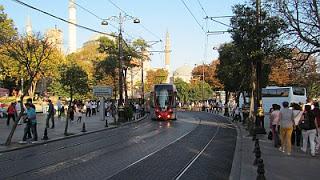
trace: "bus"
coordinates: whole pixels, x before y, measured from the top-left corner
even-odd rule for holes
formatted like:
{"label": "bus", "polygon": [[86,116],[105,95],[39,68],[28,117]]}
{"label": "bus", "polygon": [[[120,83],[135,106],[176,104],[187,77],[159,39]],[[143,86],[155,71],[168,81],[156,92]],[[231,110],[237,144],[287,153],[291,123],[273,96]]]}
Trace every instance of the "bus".
{"label": "bus", "polygon": [[[282,105],[282,102],[286,101],[290,103],[288,104],[294,103],[298,103],[305,104],[307,100],[306,89],[302,87],[286,87],[270,86],[265,87],[267,88],[262,88],[262,98],[263,108],[266,114],[272,106],[272,104],[275,104]],[[239,107],[242,107],[243,103],[243,94],[240,95],[239,103]],[[249,97],[248,93],[244,93],[246,96],[246,100],[249,104]]]}
{"label": "bus", "polygon": [[153,90],[150,94],[150,99],[151,111],[150,109],[151,118],[155,120],[176,120],[177,118],[176,106],[177,92],[175,85],[171,84],[158,84],[154,86]]}

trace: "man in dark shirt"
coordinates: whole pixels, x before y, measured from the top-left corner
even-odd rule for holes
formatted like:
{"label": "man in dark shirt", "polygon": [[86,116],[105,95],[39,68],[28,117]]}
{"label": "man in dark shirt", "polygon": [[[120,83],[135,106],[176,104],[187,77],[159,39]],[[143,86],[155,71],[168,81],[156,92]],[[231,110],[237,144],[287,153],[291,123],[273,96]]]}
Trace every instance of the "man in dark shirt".
{"label": "man in dark shirt", "polygon": [[51,129],[53,129],[55,125],[54,120],[54,112],[55,114],[54,106],[51,100],[48,100],[49,104],[47,105],[49,105],[47,118],[46,121],[46,127],[49,128],[49,119],[51,119],[52,124]]}

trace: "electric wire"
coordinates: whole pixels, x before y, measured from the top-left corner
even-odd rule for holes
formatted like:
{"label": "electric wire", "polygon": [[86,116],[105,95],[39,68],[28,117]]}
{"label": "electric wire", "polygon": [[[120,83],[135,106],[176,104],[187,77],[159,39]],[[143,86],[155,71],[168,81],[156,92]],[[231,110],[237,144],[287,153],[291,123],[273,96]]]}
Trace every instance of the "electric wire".
{"label": "electric wire", "polygon": [[63,18],[57,16],[45,11],[30,5],[19,0],[10,0],[13,1],[19,4],[27,7],[37,11],[54,18],[69,24],[71,24],[83,29],[94,32],[110,36],[114,37],[118,37],[115,35],[111,34],[96,30],[92,28],[87,27],[82,25],[80,25],[76,23],[71,22]]}
{"label": "electric wire", "polygon": [[[132,18],[134,18],[133,16],[129,15],[126,11],[121,8],[111,0],[108,0],[111,4],[126,15]],[[158,39],[160,39],[161,42],[163,40],[157,35],[153,32],[144,26],[143,24],[139,23],[140,26],[146,31]]]}
{"label": "electric wire", "polygon": [[[78,3],[77,3],[70,1],[71,2],[82,9],[83,10],[94,16],[98,19],[103,21],[104,19],[94,13],[88,9],[84,7]],[[118,27],[117,27],[113,24],[109,22],[108,23],[109,25],[115,29],[118,29]],[[126,32],[123,33],[128,36],[132,39],[134,39],[134,37]]]}
{"label": "electric wire", "polygon": [[184,0],[181,0],[181,1],[185,7],[188,11],[199,26],[204,33],[206,33],[204,29],[199,22],[192,12],[186,4]]}
{"label": "electric wire", "polygon": [[197,0],[198,3],[203,12],[204,12],[205,16],[208,16],[205,10],[200,1],[201,0]]}

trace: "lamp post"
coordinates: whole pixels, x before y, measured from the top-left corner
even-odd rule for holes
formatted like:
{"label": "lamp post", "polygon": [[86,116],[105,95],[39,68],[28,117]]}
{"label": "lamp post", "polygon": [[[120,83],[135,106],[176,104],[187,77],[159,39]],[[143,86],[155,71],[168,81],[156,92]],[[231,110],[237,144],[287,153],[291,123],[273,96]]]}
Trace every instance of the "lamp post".
{"label": "lamp post", "polygon": [[125,15],[123,16],[120,12],[119,17],[115,16],[112,16],[108,18],[103,20],[101,23],[103,25],[108,25],[108,21],[113,20],[113,21],[117,21],[119,23],[119,27],[118,44],[119,62],[118,61],[119,77],[119,98],[118,105],[121,106],[122,106],[124,102],[123,99],[123,68],[122,61],[123,57],[122,38],[123,25],[124,21],[128,18],[133,20],[133,23],[140,23],[140,20],[131,16],[127,15]]}
{"label": "lamp post", "polygon": [[113,16],[102,21],[101,24],[104,25],[108,25],[108,21],[110,20],[117,21],[119,24],[118,46],[119,59],[118,66],[119,72],[118,70],[119,76],[119,92],[118,111],[118,121],[124,121],[124,111],[123,102],[124,104],[123,95],[123,87],[124,83],[123,78],[123,68],[122,61],[123,57],[122,38],[123,24],[126,19],[129,18],[133,20],[133,23],[140,23],[140,20],[131,16],[127,15],[122,16],[121,12],[119,15],[119,17],[115,16]]}

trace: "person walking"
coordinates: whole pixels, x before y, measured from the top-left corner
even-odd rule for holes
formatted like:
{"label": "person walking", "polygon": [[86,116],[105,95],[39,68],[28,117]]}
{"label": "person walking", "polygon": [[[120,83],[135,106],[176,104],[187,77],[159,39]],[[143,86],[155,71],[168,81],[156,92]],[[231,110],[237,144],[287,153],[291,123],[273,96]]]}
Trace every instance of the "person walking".
{"label": "person walking", "polygon": [[59,118],[61,118],[62,110],[62,106],[61,97],[59,97],[56,104],[57,105],[58,117]]}
{"label": "person walking", "polygon": [[7,126],[11,125],[10,124],[10,119],[14,120],[12,121],[15,122],[16,116],[17,110],[16,112],[15,104],[13,101],[9,106],[7,110]]}
{"label": "person walking", "polygon": [[92,102],[88,101],[85,103],[86,109],[86,117],[89,116],[90,118],[91,114],[91,103]]}
{"label": "person walking", "polygon": [[80,105],[81,104],[76,104],[75,107],[75,115],[77,118],[77,123],[81,123],[82,117],[82,113],[81,109],[82,109]]}
{"label": "person walking", "polygon": [[38,141],[37,129],[37,125],[36,114],[35,108],[31,107],[31,104],[29,103],[26,104],[26,110],[27,108],[26,112],[28,120],[29,118],[31,130],[33,136],[33,140],[32,143],[34,143]]}
{"label": "person walking", "polygon": [[293,129],[294,121],[293,110],[292,110],[288,108],[289,104],[289,103],[285,101],[285,102],[282,103],[283,108],[280,111],[280,130],[281,142],[281,146],[279,149],[280,151],[285,152],[288,154],[286,155],[291,155],[291,137]]}
{"label": "person walking", "polygon": [[51,128],[52,130],[55,126],[54,119],[55,109],[54,111],[54,106],[51,100],[49,98],[48,102],[49,102],[48,106],[49,104],[48,112],[47,110],[48,113],[46,121],[46,127],[49,128],[49,120],[51,119],[52,124]]}
{"label": "person walking", "polygon": [[28,143],[26,142],[29,132],[30,134],[30,129],[31,129],[33,137],[33,139],[32,143],[35,143],[38,139],[37,133],[37,129],[36,112],[34,108],[33,108],[31,103],[27,103],[25,104],[26,108],[26,111],[25,116],[23,121],[27,124],[26,125],[24,131],[24,133],[22,141],[19,142],[22,143]]}
{"label": "person walking", "polygon": [[315,101],[314,106],[313,112],[316,118],[317,126],[317,142],[315,150],[318,151],[319,154],[320,146],[320,113],[319,104],[320,103],[316,102]]}
{"label": "person walking", "polygon": [[303,126],[301,125],[303,140],[303,147],[300,149],[304,152],[307,152],[307,148],[308,140],[309,138],[310,146],[311,156],[315,157],[315,139],[317,132],[317,128],[315,127],[318,127],[316,117],[314,113],[312,112],[311,107],[310,105],[305,105],[305,110],[301,124],[303,120],[305,125],[306,126]]}
{"label": "person walking", "polygon": [[279,126],[280,118],[280,105],[274,104],[272,104],[272,111],[270,115],[270,127],[272,131],[272,135],[274,143],[274,147],[279,147],[280,143],[279,134],[280,124]]}
{"label": "person walking", "polygon": [[294,124],[295,122],[294,127],[295,127],[293,131],[291,141],[293,146],[294,145],[295,145],[299,147],[300,146],[301,138],[301,130],[298,125],[302,117],[303,113],[303,112],[300,105],[296,103],[295,103],[292,105],[294,117]]}

